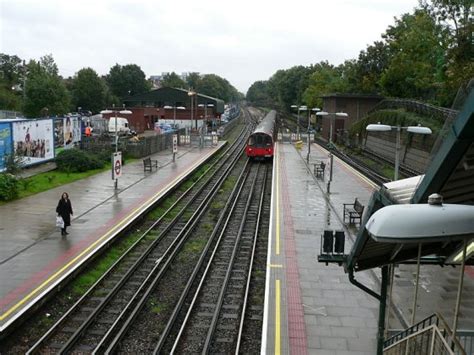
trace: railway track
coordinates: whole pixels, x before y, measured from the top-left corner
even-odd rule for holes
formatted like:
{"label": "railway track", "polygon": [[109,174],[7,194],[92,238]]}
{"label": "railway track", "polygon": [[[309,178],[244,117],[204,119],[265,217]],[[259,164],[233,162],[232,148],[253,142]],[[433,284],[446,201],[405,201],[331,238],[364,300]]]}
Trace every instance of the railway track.
{"label": "railway track", "polygon": [[150,225],[139,239],[113,265],[34,345],[27,353],[89,353],[106,348],[123,326],[124,322],[128,322],[142,305],[145,298],[161,279],[177,253],[184,244],[197,224],[205,209],[238,162],[244,145],[246,133],[242,132],[242,138],[222,155],[227,158],[213,164],[191,187],[187,189],[163,215]]}
{"label": "railway track", "polygon": [[[255,301],[250,295],[252,277],[256,272],[255,267],[261,266],[262,261],[266,258],[266,254],[257,249],[257,241],[268,233],[268,222],[269,201],[264,202],[271,183],[271,176],[268,164],[250,164],[246,173],[242,174],[236,187],[232,204],[229,208],[228,216],[221,226],[216,227],[214,247],[207,250],[205,261],[199,265],[200,271],[194,273],[199,276],[188,281],[190,286],[186,293],[181,295],[182,303],[175,309],[172,317],[155,348],[154,353],[188,353],[230,353],[239,351],[245,329],[250,326],[249,315],[256,318],[263,316],[263,307],[250,304]],[[251,313],[259,308],[261,313],[257,316]],[[254,260],[259,259],[260,266]],[[244,339],[245,343],[250,339]]]}

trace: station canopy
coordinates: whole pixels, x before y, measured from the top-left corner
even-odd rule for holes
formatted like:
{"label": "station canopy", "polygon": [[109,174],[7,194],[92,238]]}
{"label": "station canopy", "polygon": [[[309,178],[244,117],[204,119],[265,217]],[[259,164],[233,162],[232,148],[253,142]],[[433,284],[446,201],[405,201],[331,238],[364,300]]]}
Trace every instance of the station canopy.
{"label": "station canopy", "polygon": [[[407,238],[406,242],[394,238],[390,240],[371,236],[366,225],[372,215],[386,206],[408,204],[427,204],[429,195],[438,194],[442,196],[444,204],[469,205],[467,209],[472,211],[474,204],[474,90],[471,90],[464,103],[463,107],[454,121],[445,125],[444,134],[438,138],[439,144],[424,175],[396,181],[384,184],[382,188],[373,194],[367,207],[367,211],[353,247],[346,261],[346,268],[358,271],[382,266],[393,263],[407,263],[414,262],[418,254],[418,245],[422,243],[422,263],[442,264],[451,264],[460,263],[465,238],[468,241],[466,264],[474,265],[474,227],[471,232],[462,238],[431,238],[421,239]],[[438,218],[433,216],[424,220],[418,219],[416,223],[426,223],[425,234],[429,234],[430,227],[436,224],[433,218]],[[415,206],[411,206],[413,215],[417,214]],[[474,215],[470,224],[474,226]],[[437,229],[443,228],[439,223]],[[420,217],[422,208],[427,208],[420,206]]]}
{"label": "station canopy", "polygon": [[168,105],[171,106],[183,106],[190,110],[191,104],[191,97],[195,98],[193,105],[195,105],[197,99],[197,104],[213,105],[212,110],[219,114],[224,112],[224,101],[220,99],[194,92],[192,97],[190,91],[178,88],[164,87],[140,94],[134,95],[124,98],[123,103],[128,107],[155,107],[160,108]]}

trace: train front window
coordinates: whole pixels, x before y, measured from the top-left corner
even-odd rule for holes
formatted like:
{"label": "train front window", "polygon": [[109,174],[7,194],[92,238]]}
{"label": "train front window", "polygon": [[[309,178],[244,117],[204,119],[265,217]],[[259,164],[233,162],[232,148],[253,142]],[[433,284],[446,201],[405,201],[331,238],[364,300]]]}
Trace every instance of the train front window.
{"label": "train front window", "polygon": [[272,144],[272,138],[269,136],[265,136],[265,145],[267,146],[271,146]]}

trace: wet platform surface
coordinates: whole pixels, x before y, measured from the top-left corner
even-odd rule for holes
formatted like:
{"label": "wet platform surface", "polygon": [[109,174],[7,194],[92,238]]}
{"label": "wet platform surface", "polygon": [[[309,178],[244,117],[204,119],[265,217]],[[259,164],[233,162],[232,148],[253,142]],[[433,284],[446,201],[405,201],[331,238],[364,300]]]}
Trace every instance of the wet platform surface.
{"label": "wet platform surface", "polygon": [[[342,267],[317,263],[322,233],[326,229],[346,231],[345,253],[349,253],[357,232],[357,227],[343,223],[343,203],[352,203],[356,197],[366,206],[373,191],[379,188],[335,156],[331,193],[327,195],[327,181],[329,177],[328,151],[312,143],[309,165],[306,162],[306,145],[299,153],[292,144],[279,143],[274,163],[274,179],[270,253],[268,269],[265,321],[262,353],[321,354],[374,354],[376,350],[376,341],[378,318],[378,301],[350,283]],[[450,325],[454,309],[459,269],[443,268],[436,266],[422,266],[419,299],[416,320],[420,320],[436,311],[440,311]],[[406,323],[410,322],[414,288],[414,276],[416,265],[402,265],[396,270],[393,291],[394,302]],[[460,328],[472,329],[474,293],[474,280],[471,268],[467,268],[463,293],[463,301],[461,309]],[[355,279],[379,293],[379,273],[377,269],[355,273]],[[323,161],[327,164],[324,179],[312,175],[313,163]],[[403,327],[403,321],[391,311],[389,329],[399,329]]]}
{"label": "wet platform surface", "polygon": [[[158,160],[159,169],[152,172],[144,172],[142,159],[123,165],[123,174],[118,183],[118,190],[114,190],[114,184],[109,171],[0,206],[1,225],[0,223],[0,332],[51,288],[93,253],[98,248],[115,235],[131,220],[162,196],[220,148],[225,144],[221,142],[218,147],[201,149],[197,148],[180,148],[176,161],[172,163],[172,155],[169,150],[150,157]],[[55,227],[56,205],[63,191],[69,192],[74,214],[68,236],[62,237],[59,228]]]}

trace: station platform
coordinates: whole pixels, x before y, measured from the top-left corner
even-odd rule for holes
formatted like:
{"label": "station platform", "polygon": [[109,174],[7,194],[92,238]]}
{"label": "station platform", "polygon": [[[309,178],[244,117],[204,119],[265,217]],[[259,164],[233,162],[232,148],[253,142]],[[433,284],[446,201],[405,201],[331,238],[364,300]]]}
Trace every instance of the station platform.
{"label": "station platform", "polygon": [[[144,211],[224,146],[225,142],[219,142],[218,146],[204,149],[185,147],[180,147],[174,163],[170,150],[155,154],[150,158],[158,160],[159,168],[150,172],[144,172],[142,159],[124,165],[122,175],[115,190],[110,170],[60,187],[0,206],[0,241],[2,245],[0,249],[0,333],[21,316],[51,290],[59,285],[65,278],[82,264],[102,246],[113,238]],[[63,191],[69,192],[74,214],[68,236],[62,237],[59,228],[55,227],[56,206]]]}
{"label": "station platform", "polygon": [[[373,354],[376,349],[378,302],[351,284],[343,269],[337,266],[320,264],[317,259],[320,249],[320,239],[325,229],[345,230],[346,235],[355,233],[355,228],[348,229],[342,221],[343,203],[352,203],[356,197],[365,206],[376,186],[345,163],[334,156],[333,179],[330,189],[331,193],[327,195],[328,168],[324,180],[314,177],[311,171],[313,162],[324,161],[329,168],[327,152],[317,145],[312,145],[309,168],[305,161],[306,153],[297,151],[292,144],[278,143],[274,160],[274,172],[272,210],[267,275],[267,287],[262,347],[262,353],[289,354]],[[368,271],[358,275],[358,280],[373,288],[376,281]],[[351,248],[350,238],[346,238],[346,252]]]}
{"label": "station platform", "polygon": [[[328,195],[327,184],[329,176],[328,151],[316,144],[312,144],[309,164],[306,163],[307,144],[299,152],[293,144],[278,142],[275,151],[271,215],[263,333],[261,354],[376,354],[376,345],[379,305],[378,301],[349,282],[348,276],[342,267],[332,264],[326,265],[317,261],[320,250],[321,236],[324,230],[343,230],[346,236],[345,253],[349,253],[355,240],[358,226],[343,223],[343,203],[353,203],[356,197],[366,207],[373,192],[379,189],[376,185],[339,159],[334,156],[333,178]],[[439,310],[450,323],[456,299],[456,283],[460,268],[442,268],[436,265],[422,266],[416,321],[420,320]],[[392,295],[397,314],[391,309],[388,329],[405,329],[408,325],[413,306],[414,278],[416,265],[401,265],[396,269]],[[472,267],[466,267],[459,325],[464,329],[474,329],[474,273]],[[375,269],[355,273],[356,280],[378,292],[380,285],[380,269]],[[313,176],[313,164],[322,161],[327,164],[324,178]]]}

